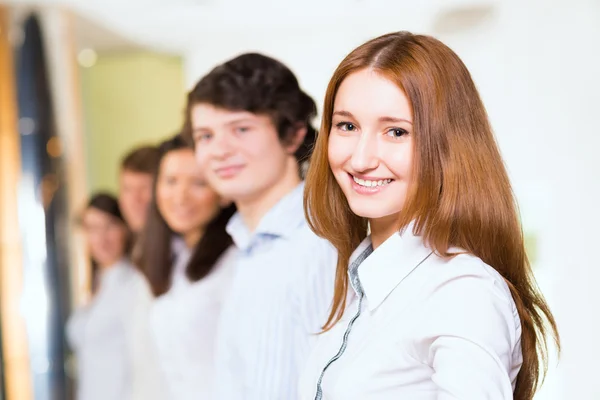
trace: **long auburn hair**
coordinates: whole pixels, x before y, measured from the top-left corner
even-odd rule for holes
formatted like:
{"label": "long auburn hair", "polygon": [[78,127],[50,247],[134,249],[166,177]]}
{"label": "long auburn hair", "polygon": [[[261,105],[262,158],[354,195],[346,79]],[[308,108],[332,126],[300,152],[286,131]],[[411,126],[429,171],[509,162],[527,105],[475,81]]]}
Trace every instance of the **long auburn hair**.
{"label": "long auburn hair", "polygon": [[330,241],[338,249],[338,257],[333,306],[323,329],[328,330],[340,319],[344,311],[348,283],[347,268],[350,256],[367,234],[367,219],[354,215],[328,164],[328,138],[331,127],[334,102],[338,88],[348,75],[368,68],[393,82],[405,93],[412,107],[415,151],[413,170],[414,179],[399,219],[400,230],[406,228],[411,221],[415,221],[414,230],[441,257],[451,257],[449,247],[459,247],[476,256],[498,271],[508,284],[521,320],[523,364],[518,376],[514,395],[517,400],[531,400],[539,384],[540,371],[547,371],[548,353],[547,337],[550,333],[560,350],[559,336],[554,318],[536,284],[525,249],[522,229],[512,188],[483,104],[468,70],[458,56],[448,47],[432,37],[402,32],[397,32],[378,37],[356,48],[338,66],[328,86],[324,103],[322,123],[307,175],[304,202],[306,215],[312,230],[318,235]]}
{"label": "long auburn hair", "polygon": [[[149,207],[146,225],[142,234],[140,249],[134,260],[136,265],[146,277],[155,296],[163,295],[170,289],[174,257],[171,247],[171,242],[176,233],[168,225],[158,209],[156,198],[156,187],[161,164],[164,158],[169,152],[184,149],[191,149],[188,144],[179,134],[160,144],[159,149],[160,156],[158,160],[159,165],[154,173],[152,199]],[[232,239],[226,231],[226,225],[235,211],[235,206],[231,205],[222,209],[204,229],[204,233],[194,249],[186,268],[186,275],[192,281],[198,281],[210,273],[218,260],[232,243]]]}

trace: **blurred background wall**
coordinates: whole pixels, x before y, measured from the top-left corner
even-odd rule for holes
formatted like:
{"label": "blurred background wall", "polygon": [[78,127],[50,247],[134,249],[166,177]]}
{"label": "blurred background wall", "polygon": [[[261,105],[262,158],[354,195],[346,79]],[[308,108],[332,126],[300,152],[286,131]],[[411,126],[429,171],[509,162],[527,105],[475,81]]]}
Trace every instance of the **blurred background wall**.
{"label": "blurred background wall", "polygon": [[[149,52],[130,51],[121,53],[108,52],[99,54],[94,65],[83,69],[81,76],[81,85],[83,96],[86,143],[86,163],[88,174],[89,190],[106,189],[116,191],[118,169],[122,155],[135,146],[148,143],[155,143],[169,134],[174,134],[182,124],[184,102],[185,98],[183,62],[181,57]],[[80,58],[85,62],[85,51]]]}
{"label": "blurred background wall", "polygon": [[[559,366],[554,358],[546,383],[537,399],[600,399],[600,388],[595,382],[600,350],[596,345],[600,332],[600,265],[595,250],[599,242],[600,166],[597,110],[600,105],[600,2],[596,0],[435,0],[415,1],[356,0],[302,1],[177,0],[166,2],[100,0],[21,1],[1,5],[8,20],[2,29],[14,51],[22,40],[21,23],[31,12],[40,17],[45,35],[57,121],[66,173],[69,215],[74,216],[89,192],[99,188],[115,190],[118,163],[124,152],[135,144],[154,143],[180,128],[186,91],[203,75],[217,64],[245,51],[258,51],[278,58],[294,70],[304,88],[321,104],[328,80],[338,63],[353,48],[368,39],[390,31],[407,30],[435,35],[455,50],[469,67],[486,105],[514,185],[539,283],[557,317],[564,347]],[[3,285],[0,300],[5,363],[14,349],[21,349],[20,361],[27,353],[27,340],[22,337],[19,306],[24,290],[19,271],[20,234],[4,218],[18,204],[13,192],[3,193],[3,225],[11,237],[2,236],[2,262]],[[73,304],[85,297],[87,277],[85,257],[75,229],[69,226],[69,265]],[[10,107],[0,105],[3,137],[19,139],[18,124],[10,125]],[[3,174],[16,174],[20,160],[2,161],[2,190],[15,183]],[[48,398],[27,389],[31,383],[24,379],[19,395],[8,400]],[[26,378],[30,365],[23,361],[18,367]],[[5,86],[3,100],[11,97]]]}

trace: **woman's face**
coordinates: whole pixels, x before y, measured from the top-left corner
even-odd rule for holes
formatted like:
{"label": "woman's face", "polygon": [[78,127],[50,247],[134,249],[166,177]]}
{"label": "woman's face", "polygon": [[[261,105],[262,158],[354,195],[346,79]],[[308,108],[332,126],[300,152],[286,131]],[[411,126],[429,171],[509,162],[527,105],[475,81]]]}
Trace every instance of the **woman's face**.
{"label": "woman's face", "polygon": [[91,207],[84,212],[83,219],[83,225],[86,236],[89,249],[92,259],[102,267],[108,267],[114,264],[125,255],[128,232],[124,223],[110,214],[95,208]]}
{"label": "woman's face", "polygon": [[190,245],[188,238],[197,239],[206,226],[216,215],[220,211],[219,197],[206,183],[200,168],[196,162],[193,150],[189,149],[172,150],[164,156],[160,164],[156,187],[156,201],[158,210],[170,228],[175,232],[182,235]]}
{"label": "woman's face", "polygon": [[409,101],[397,85],[372,70],[366,69],[351,74],[343,80],[335,97],[328,147],[328,156],[331,169],[348,202],[350,207],[355,214],[373,220],[384,218],[394,218],[403,208],[412,179],[413,163],[413,117]]}

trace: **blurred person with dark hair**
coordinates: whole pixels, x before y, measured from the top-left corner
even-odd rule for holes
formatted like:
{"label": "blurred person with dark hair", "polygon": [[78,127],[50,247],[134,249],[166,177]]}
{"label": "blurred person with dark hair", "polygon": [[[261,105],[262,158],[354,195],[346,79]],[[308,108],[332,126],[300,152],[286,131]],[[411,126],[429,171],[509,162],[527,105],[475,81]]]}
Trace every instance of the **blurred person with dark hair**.
{"label": "blurred person with dark hair", "polygon": [[152,178],[158,166],[159,152],[155,146],[143,146],[135,148],[126,154],[121,163],[119,177],[119,204],[125,220],[135,235],[142,231],[145,224],[147,212],[152,194]]}
{"label": "blurred person with dark hair", "polygon": [[296,398],[299,369],[304,363],[315,334],[319,332],[328,312],[333,289],[333,267],[336,254],[332,246],[312,233],[308,227],[303,210],[303,186],[301,172],[310,155],[316,132],[310,123],[317,113],[313,99],[302,90],[293,72],[279,61],[259,54],[250,53],[239,56],[217,67],[199,81],[188,96],[186,134],[195,144],[196,155],[208,182],[220,195],[233,201],[239,211],[229,222],[227,229],[239,251],[232,290],[223,309],[217,344],[217,386],[215,398],[231,400],[291,400]]}
{"label": "blurred person with dark hair", "polygon": [[153,383],[160,374],[154,355],[148,327],[148,313],[151,300],[151,295],[143,278],[126,257],[130,240],[130,234],[115,197],[104,192],[93,196],[84,210],[79,221],[84,231],[92,261],[92,299],[89,304],[76,310],[69,320],[67,326],[67,336],[77,358],[77,400],[133,400],[162,399],[160,388]]}
{"label": "blurred person with dark hair", "polygon": [[176,136],[160,144],[158,164],[146,227],[140,242],[140,253],[136,263],[145,275],[156,298],[151,311],[151,328],[169,393],[169,399],[211,399],[214,382],[214,345],[217,325],[222,303],[228,292],[235,253],[231,239],[224,228],[236,208],[222,202],[218,194],[206,184],[203,174],[194,157],[194,152],[180,136]]}

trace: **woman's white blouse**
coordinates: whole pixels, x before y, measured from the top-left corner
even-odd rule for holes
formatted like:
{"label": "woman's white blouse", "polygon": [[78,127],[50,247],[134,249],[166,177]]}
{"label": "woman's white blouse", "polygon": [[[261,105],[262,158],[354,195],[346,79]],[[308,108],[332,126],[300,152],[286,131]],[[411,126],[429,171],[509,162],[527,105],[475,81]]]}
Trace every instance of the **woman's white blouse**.
{"label": "woman's white blouse", "polygon": [[179,242],[174,242],[175,260],[171,287],[169,291],[155,300],[151,313],[151,323],[154,339],[158,350],[160,363],[165,377],[170,399],[176,400],[199,399],[212,399],[214,383],[214,354],[217,326],[223,300],[227,294],[230,286],[235,258],[235,250],[232,246],[221,257],[210,274],[199,281],[191,283],[184,274],[190,257],[190,251]]}
{"label": "woman's white blouse", "polygon": [[[414,236],[410,226],[404,233],[393,235],[364,260],[358,269],[358,274],[364,293],[362,312],[351,329],[345,350],[339,359],[333,362],[325,372],[322,380],[323,400],[389,400],[393,399],[428,400],[512,400],[517,375],[522,363],[520,318],[507,285],[499,273],[476,257],[462,253],[450,259],[440,258],[424,245],[420,237]],[[301,377],[300,392],[302,400],[314,400],[319,377],[325,366],[339,350],[350,319],[356,315],[358,303],[356,293],[351,288],[348,304],[342,319],[329,331],[320,336]],[[368,237],[353,254],[351,262],[372,244]]]}
{"label": "woman's white blouse", "polygon": [[123,260],[101,273],[98,291],[89,304],[76,310],[67,323],[67,338],[76,355],[77,363],[77,400],[83,400],[156,400],[165,398],[161,380],[160,370],[157,364],[148,325],[148,315],[152,297],[144,278],[128,261]]}

